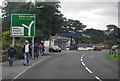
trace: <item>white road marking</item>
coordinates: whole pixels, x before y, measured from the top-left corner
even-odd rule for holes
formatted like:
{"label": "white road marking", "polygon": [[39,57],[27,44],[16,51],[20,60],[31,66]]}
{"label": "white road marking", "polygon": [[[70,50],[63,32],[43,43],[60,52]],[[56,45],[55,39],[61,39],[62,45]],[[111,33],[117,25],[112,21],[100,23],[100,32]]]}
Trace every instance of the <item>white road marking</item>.
{"label": "white road marking", "polygon": [[82,60],[83,56],[83,54],[81,57]]}
{"label": "white road marking", "polygon": [[82,58],[81,61],[83,62]]}
{"label": "white road marking", "polygon": [[100,81],[102,81],[99,77],[95,76],[97,77],[94,77]]}
{"label": "white road marking", "polygon": [[88,72],[92,74],[92,72],[89,68],[85,67],[85,68]]}
{"label": "white road marking", "polygon": [[85,54],[81,56],[81,59],[83,59],[83,57],[87,54]]}
{"label": "white road marking", "polygon": [[[83,57],[87,54],[85,54],[81,56],[81,62],[82,64],[88,72],[94,75],[92,71],[87,67],[83,61]],[[99,77],[95,76],[94,76],[97,80],[102,81]]]}
{"label": "white road marking", "polygon": [[[43,59],[33,64],[26,69],[16,76],[14,77],[12,81],[13,81],[19,77],[31,68],[37,64],[45,60],[46,59],[48,58],[46,58]],[[49,58],[51,57],[47,57]]]}
{"label": "white road marking", "polygon": [[85,66],[85,65],[82,61],[83,66]]}

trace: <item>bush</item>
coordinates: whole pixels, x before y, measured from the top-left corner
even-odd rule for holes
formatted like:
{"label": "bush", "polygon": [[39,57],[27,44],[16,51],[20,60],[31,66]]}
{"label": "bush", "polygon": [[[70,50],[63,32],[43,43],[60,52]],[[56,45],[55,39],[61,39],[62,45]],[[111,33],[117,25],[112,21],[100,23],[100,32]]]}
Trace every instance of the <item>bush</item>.
{"label": "bush", "polygon": [[8,35],[10,35],[10,31],[4,31],[2,34],[2,50],[4,50],[8,49],[9,45],[10,45],[12,40],[10,36]]}
{"label": "bush", "polygon": [[22,46],[18,45],[15,46],[17,53],[15,59],[23,59],[24,55],[22,50]]}
{"label": "bush", "polygon": [[2,62],[8,61],[7,50],[3,50],[2,53]]}

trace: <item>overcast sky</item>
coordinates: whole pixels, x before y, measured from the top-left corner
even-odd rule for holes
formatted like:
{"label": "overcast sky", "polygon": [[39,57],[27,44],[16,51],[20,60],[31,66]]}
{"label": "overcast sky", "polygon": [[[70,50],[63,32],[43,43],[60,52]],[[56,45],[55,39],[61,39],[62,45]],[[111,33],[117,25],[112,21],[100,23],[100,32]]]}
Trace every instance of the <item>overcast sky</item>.
{"label": "overcast sky", "polygon": [[77,1],[73,2],[75,1],[68,2],[62,1],[61,4],[61,9],[60,9],[66,18],[70,19],[79,20],[84,24],[87,25],[87,28],[91,28],[103,30],[106,30],[106,26],[109,24],[114,24],[118,26],[118,3],[116,2],[83,2]]}
{"label": "overcast sky", "polygon": [[[80,22],[81,22],[86,25],[87,25],[87,28],[91,28],[103,30],[106,30],[106,26],[109,24],[114,24],[118,26],[118,1],[120,0],[58,0],[62,3],[60,4],[61,6],[61,10],[60,8],[61,12],[65,15],[63,16],[69,19],[80,20]],[[1,0],[0,4],[1,6],[1,2],[4,0]]]}

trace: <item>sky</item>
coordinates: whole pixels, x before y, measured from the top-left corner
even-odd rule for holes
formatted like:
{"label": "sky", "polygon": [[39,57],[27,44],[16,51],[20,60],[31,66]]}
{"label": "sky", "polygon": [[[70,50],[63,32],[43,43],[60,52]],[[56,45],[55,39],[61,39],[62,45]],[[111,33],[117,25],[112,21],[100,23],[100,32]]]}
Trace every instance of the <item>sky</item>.
{"label": "sky", "polygon": [[96,1],[92,2],[88,2],[76,1],[67,2],[66,0],[66,2],[61,0],[61,9],[60,9],[61,11],[67,19],[71,19],[78,20],[84,24],[88,26],[85,28],[89,29],[92,28],[97,29],[104,30],[108,29],[105,27],[110,24],[114,24],[118,26],[118,3],[116,2],[94,2]]}
{"label": "sky", "polygon": [[[118,26],[118,1],[120,0],[58,0],[62,3],[60,4],[61,6],[60,10],[64,15],[64,17],[68,18],[66,19],[71,19],[78,20],[84,24],[88,26],[86,27],[87,29],[91,28],[103,30],[106,30],[106,26],[110,24],[114,24]],[[3,0],[1,0],[0,2],[0,6],[1,4]]]}

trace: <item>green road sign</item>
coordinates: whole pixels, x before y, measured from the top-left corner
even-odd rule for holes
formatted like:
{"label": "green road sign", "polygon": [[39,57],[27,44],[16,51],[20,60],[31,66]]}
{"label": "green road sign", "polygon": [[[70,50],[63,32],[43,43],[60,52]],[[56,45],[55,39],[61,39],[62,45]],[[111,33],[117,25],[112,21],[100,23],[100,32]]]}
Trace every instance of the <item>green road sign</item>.
{"label": "green road sign", "polygon": [[36,18],[35,14],[12,14],[11,17],[11,37],[34,37],[35,35],[35,22]]}

